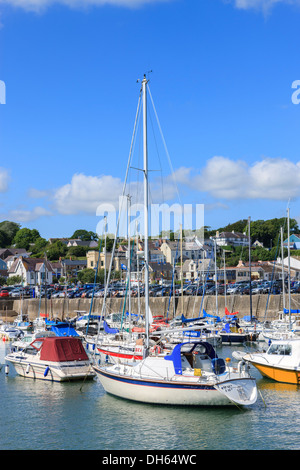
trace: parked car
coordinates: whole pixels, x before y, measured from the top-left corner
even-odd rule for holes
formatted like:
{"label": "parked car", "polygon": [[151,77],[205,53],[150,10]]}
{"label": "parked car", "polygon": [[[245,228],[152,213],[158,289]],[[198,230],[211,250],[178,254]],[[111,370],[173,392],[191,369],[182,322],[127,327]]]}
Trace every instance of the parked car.
{"label": "parked car", "polygon": [[9,297],[9,292],[6,290],[1,290],[0,293],[0,297],[2,298]]}

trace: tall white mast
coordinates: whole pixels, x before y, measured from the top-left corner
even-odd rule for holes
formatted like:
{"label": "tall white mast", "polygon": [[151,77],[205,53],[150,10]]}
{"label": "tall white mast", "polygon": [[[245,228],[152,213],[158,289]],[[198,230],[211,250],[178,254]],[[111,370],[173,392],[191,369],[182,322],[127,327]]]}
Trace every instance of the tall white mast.
{"label": "tall white mast", "polygon": [[217,260],[217,250],[216,237],[214,240],[214,246],[215,264],[215,293],[216,311],[216,315],[218,315],[218,285]]}
{"label": "tall white mast", "polygon": [[128,250],[127,272],[128,278],[128,304],[129,324],[129,328],[131,334],[131,245],[130,240],[131,242],[130,225],[130,217],[131,199],[130,195],[127,195],[127,220],[128,220],[127,224]]}
{"label": "tall white mast", "polygon": [[145,74],[142,81],[143,101],[143,145],[144,167],[144,245],[145,273],[145,310],[146,332],[146,347],[148,352],[149,344],[149,263],[148,244],[149,228],[148,224],[149,220],[148,211],[148,203],[149,205],[148,197],[149,193],[148,186],[148,156],[147,133],[147,80]]}
{"label": "tall white mast", "polygon": [[283,228],[281,225],[281,254],[282,276],[282,284],[283,302],[283,312],[285,312],[285,282],[284,263],[284,255],[283,232]]}
{"label": "tall white mast", "polygon": [[289,317],[289,326],[291,330],[291,328],[291,282],[290,261],[290,211],[288,207],[287,212],[287,220],[288,240],[288,297]]}

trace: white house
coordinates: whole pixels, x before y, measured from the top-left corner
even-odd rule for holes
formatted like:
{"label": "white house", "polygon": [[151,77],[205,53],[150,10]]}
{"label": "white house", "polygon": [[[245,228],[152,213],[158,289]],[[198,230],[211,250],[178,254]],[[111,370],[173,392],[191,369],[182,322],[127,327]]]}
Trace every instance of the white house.
{"label": "white house", "polygon": [[211,237],[216,240],[216,244],[219,246],[249,246],[249,240],[248,236],[244,233],[234,232],[236,231],[228,232],[221,232],[220,234],[218,230],[215,237]]}
{"label": "white house", "polygon": [[52,283],[53,271],[52,267],[49,261],[44,259],[36,258],[25,258],[21,256],[15,260],[11,266],[8,271],[8,277],[17,276],[21,276],[23,285],[28,286],[50,284]]}
{"label": "white house", "polygon": [[[200,259],[207,256],[205,248],[201,244],[196,242],[195,239],[188,239],[183,241],[182,246],[182,253],[183,261],[187,259],[194,260]],[[177,263],[180,259],[181,253],[181,249],[180,240],[174,241],[164,240],[160,247],[160,249],[164,255],[167,262],[173,265],[175,260]]]}
{"label": "white house", "polygon": [[79,239],[69,239],[67,245],[67,247],[76,247],[81,246],[90,248],[94,248],[98,247],[98,242],[96,241],[86,241]]}

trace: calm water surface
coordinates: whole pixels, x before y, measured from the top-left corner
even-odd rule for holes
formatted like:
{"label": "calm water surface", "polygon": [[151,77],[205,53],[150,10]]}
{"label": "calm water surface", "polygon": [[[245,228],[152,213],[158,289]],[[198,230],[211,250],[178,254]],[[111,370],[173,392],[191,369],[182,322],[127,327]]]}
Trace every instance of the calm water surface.
{"label": "calm water surface", "polygon": [[[98,380],[83,383],[51,383],[19,377],[10,364],[10,375],[6,376],[3,367],[0,373],[1,410],[0,418],[0,450],[7,450],[130,450],[300,450],[300,387],[291,385],[278,384],[262,378],[256,370],[252,369],[262,396],[253,406],[244,410],[235,407],[225,408],[187,408],[155,406],[130,402],[107,395]],[[0,342],[0,364],[4,363],[5,351],[8,345]],[[224,357],[231,356],[232,349],[223,347],[217,352]]]}

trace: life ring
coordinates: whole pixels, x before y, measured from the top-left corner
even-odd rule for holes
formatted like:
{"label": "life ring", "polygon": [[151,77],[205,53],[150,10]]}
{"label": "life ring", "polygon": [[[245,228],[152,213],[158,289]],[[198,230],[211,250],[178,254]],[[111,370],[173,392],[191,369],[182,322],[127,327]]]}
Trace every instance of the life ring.
{"label": "life ring", "polygon": [[241,328],[240,327],[238,331],[240,332],[238,333],[243,333],[243,329]]}

